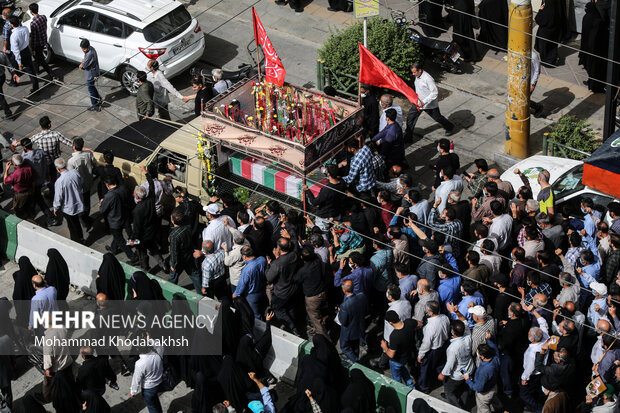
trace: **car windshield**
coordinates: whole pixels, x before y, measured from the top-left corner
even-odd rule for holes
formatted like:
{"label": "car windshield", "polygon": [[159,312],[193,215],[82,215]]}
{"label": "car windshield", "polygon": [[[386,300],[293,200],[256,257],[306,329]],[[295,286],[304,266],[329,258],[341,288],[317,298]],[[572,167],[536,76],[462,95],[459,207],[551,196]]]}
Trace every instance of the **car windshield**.
{"label": "car windshield", "polygon": [[192,20],[190,13],[186,10],[184,6],[181,5],[169,13],[144,28],[143,33],[146,41],[153,43],[163,42],[174,37],[188,28]]}
{"label": "car windshield", "polygon": [[554,195],[554,199],[561,199],[573,193],[583,190],[585,186],[584,186],[582,182],[583,168],[583,163],[570,170],[560,177],[557,181],[553,183],[552,188]]}
{"label": "car windshield", "polygon": [[79,3],[80,0],[69,0],[63,4],[51,13],[50,17],[54,17],[56,16],[63,11],[73,6],[78,3]]}

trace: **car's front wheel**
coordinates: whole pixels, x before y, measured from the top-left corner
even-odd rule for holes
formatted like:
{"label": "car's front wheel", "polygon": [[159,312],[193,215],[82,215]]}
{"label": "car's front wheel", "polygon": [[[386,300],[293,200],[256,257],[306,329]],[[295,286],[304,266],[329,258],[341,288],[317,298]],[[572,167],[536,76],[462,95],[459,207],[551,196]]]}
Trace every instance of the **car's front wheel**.
{"label": "car's front wheel", "polygon": [[137,92],[139,85],[137,78],[137,70],[130,66],[124,66],[120,71],[119,77],[122,87],[130,93],[130,95],[135,96]]}

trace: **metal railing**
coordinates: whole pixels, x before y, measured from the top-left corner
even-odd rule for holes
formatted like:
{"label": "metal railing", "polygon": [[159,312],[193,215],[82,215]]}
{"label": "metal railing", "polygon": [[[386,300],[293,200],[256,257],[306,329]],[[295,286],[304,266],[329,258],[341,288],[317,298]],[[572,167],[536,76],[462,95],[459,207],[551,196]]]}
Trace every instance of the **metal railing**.
{"label": "metal railing", "polygon": [[[338,94],[357,99],[358,95],[358,77],[350,74],[336,72],[325,66],[323,60],[317,58],[317,88],[322,91],[324,90],[325,86],[330,86],[334,88]],[[354,81],[349,86],[345,86],[342,80],[344,78],[350,79]]]}
{"label": "metal railing", "polygon": [[542,150],[542,154],[546,156],[548,155],[550,156],[582,160],[590,156],[592,154],[578,149],[576,149],[568,146],[555,141],[547,136],[550,134],[546,133],[543,136]]}

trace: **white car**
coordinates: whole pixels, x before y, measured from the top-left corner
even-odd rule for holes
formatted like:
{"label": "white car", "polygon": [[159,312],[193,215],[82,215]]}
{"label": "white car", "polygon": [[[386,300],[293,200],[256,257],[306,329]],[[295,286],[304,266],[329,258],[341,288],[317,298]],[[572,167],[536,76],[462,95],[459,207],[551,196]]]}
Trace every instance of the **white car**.
{"label": "white car", "polygon": [[172,78],[187,69],[202,56],[205,48],[205,40],[199,24],[190,14],[182,4],[175,0],[42,0],[38,2],[40,14],[48,17],[48,42],[46,53],[46,60],[50,60],[54,55],[79,64],[84,55],[80,47],[81,39],[88,39],[97,52],[100,67],[102,74],[114,77],[120,80],[123,87],[132,94],[136,93],[138,86],[135,72],[141,70],[146,71],[146,64],[149,59],[157,59],[167,78]]}
{"label": "white car", "polygon": [[540,186],[537,181],[538,173],[543,170],[548,170],[550,174],[550,182],[554,195],[554,201],[556,208],[566,204],[570,207],[570,216],[582,216],[580,209],[580,199],[586,197],[592,198],[595,204],[604,209],[611,202],[616,200],[613,196],[589,187],[582,183],[583,169],[583,161],[549,156],[536,155],[525,159],[515,164],[501,175],[500,179],[511,183],[515,191],[523,185],[521,178],[513,173],[514,169],[519,169],[528,179],[535,199],[540,191]]}

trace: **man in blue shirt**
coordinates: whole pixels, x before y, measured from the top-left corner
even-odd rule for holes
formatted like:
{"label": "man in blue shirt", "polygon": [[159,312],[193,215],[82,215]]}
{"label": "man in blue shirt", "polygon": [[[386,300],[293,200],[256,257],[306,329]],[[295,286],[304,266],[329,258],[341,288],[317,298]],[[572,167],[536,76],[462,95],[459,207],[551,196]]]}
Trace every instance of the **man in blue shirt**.
{"label": "man in blue shirt", "polygon": [[85,76],[87,87],[91,102],[91,107],[88,108],[89,111],[101,111],[102,99],[95,86],[96,79],[100,76],[100,72],[96,50],[90,46],[90,42],[86,39],[83,39],[80,43],[80,47],[84,53],[84,57],[81,64],[79,65],[79,69],[85,71]]}
{"label": "man in blue shirt", "polygon": [[239,296],[245,297],[253,311],[256,319],[261,319],[265,301],[265,290],[266,282],[265,271],[267,264],[266,260],[263,256],[256,257],[250,246],[244,246],[241,250],[241,254],[246,264],[241,271],[240,279],[233,294],[233,298]]}
{"label": "man in blue shirt", "polygon": [[[40,275],[34,275],[31,280],[35,290],[35,294],[31,300],[31,308],[28,329],[31,330],[34,328],[34,312],[41,314],[57,310],[57,305],[56,301],[57,293],[56,288],[52,286],[48,286]],[[38,330],[43,331],[42,326],[38,325]]]}
{"label": "man in blue shirt", "polygon": [[389,168],[396,164],[401,165],[406,162],[405,159],[405,153],[402,129],[396,122],[397,113],[395,109],[387,109],[385,112],[386,116],[387,126],[380,132],[372,138],[372,141],[379,145],[381,154],[385,160],[386,167]]}
{"label": "man in blue shirt", "polygon": [[[371,292],[374,275],[372,268],[368,267],[362,267],[363,262],[363,258],[361,254],[357,252],[352,252],[348,259],[343,257],[340,261],[340,265],[334,276],[334,286],[339,288],[344,280],[352,280],[355,294],[364,293],[368,297]],[[343,276],[344,269],[348,262],[349,267],[351,268],[351,273],[345,276]]]}
{"label": "man in blue shirt", "polygon": [[440,281],[437,290],[439,294],[443,311],[447,313],[446,303],[450,302],[454,303],[460,301],[460,289],[461,279],[460,275],[454,275],[450,268],[440,267],[438,273]]}
{"label": "man in blue shirt", "polygon": [[478,412],[483,413],[494,411],[503,411],[500,400],[497,397],[497,384],[499,376],[499,370],[500,364],[498,350],[496,346],[490,338],[490,334],[487,332],[487,343],[479,344],[477,351],[477,355],[482,360],[473,377],[468,374],[464,374],[463,377],[466,381],[467,385],[475,392],[476,403]]}
{"label": "man in blue shirt", "polygon": [[400,299],[408,299],[411,292],[417,289],[417,283],[419,278],[415,275],[408,275],[408,266],[402,263],[396,263],[394,266],[396,276],[397,276],[401,293]]}
{"label": "man in blue shirt", "polygon": [[[472,315],[468,311],[469,307],[479,305],[484,306],[484,299],[481,293],[477,289],[476,283],[466,280],[461,287],[462,298],[458,305],[459,313],[464,315],[467,320],[470,330],[474,325],[474,321]],[[456,313],[450,313],[450,318],[454,320],[459,319]]]}

